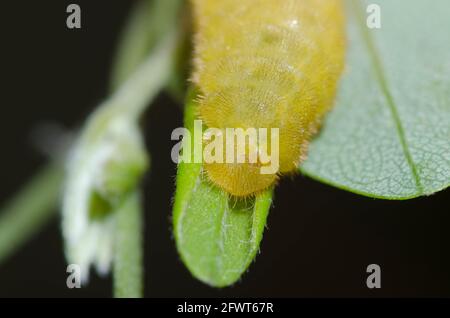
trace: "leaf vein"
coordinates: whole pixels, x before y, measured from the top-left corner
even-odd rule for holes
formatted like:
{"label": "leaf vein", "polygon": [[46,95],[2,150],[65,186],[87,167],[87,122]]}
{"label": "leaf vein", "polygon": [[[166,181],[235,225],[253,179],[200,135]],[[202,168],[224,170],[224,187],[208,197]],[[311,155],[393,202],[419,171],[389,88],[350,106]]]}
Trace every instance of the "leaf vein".
{"label": "leaf vein", "polygon": [[375,74],[378,80],[381,90],[384,95],[395,125],[401,145],[403,153],[411,171],[411,173],[414,179],[415,185],[419,195],[424,194],[424,189],[419,176],[416,165],[412,157],[406,138],[405,132],[393,97],[390,91],[389,86],[385,77],[382,63],[373,39],[365,23],[360,2],[357,0],[352,0],[354,14],[357,18],[360,29],[367,46],[368,51],[374,67]]}

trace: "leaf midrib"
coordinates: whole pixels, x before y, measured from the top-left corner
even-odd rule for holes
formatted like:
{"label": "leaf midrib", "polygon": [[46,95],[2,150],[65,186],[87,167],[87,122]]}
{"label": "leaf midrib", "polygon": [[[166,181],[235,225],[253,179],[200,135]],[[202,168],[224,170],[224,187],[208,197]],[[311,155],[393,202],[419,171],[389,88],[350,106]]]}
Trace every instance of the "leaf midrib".
{"label": "leaf midrib", "polygon": [[384,76],[384,69],[373,39],[365,23],[365,20],[362,11],[361,5],[358,0],[351,0],[353,14],[357,19],[357,23],[363,38],[365,41],[370,58],[371,58],[376,77],[379,83],[380,88],[385,98],[392,117],[396,128],[401,145],[403,153],[413,176],[418,195],[424,195],[424,189],[419,176],[416,165],[413,159],[408,146],[403,126],[400,120],[400,118],[395,101],[391,93],[386,79]]}

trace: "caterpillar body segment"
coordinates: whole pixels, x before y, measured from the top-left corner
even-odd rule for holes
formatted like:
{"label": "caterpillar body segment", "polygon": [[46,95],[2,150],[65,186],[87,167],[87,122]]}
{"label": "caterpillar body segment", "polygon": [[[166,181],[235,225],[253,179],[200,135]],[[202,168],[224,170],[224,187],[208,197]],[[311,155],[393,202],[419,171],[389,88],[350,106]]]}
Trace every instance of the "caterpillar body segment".
{"label": "caterpillar body segment", "polygon": [[296,171],[298,166],[306,157],[308,142],[317,130],[325,113],[332,107],[339,78],[344,66],[345,52],[345,21],[342,0],[191,0],[193,7],[195,38],[194,68],[193,81],[201,93],[197,113],[207,126],[221,129],[232,128],[279,128],[279,170],[272,174],[260,174],[263,163],[208,163],[204,165],[209,179],[216,185],[235,196],[248,196],[260,192],[275,183],[280,175]]}

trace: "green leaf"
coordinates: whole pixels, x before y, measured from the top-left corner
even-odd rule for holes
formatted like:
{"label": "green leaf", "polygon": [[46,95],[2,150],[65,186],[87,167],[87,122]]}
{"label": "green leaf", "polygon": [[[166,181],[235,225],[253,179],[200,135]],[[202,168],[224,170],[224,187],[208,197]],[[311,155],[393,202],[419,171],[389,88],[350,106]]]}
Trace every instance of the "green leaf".
{"label": "green leaf", "polygon": [[[180,163],[178,167],[177,184],[173,216],[173,226],[177,247],[183,261],[192,274],[200,280],[212,286],[219,287],[227,286],[236,282],[249,266],[258,251],[270,206],[272,201],[272,191],[268,190],[255,198],[244,201],[239,201],[212,185],[203,174],[201,164],[193,163]],[[186,107],[185,126],[193,132],[194,111],[195,103],[191,97]]]}
{"label": "green leaf", "polygon": [[[450,2],[446,0],[427,1],[423,0],[397,1],[386,0],[368,1],[348,0],[349,38],[348,64],[341,86],[335,110],[327,117],[319,137],[312,143],[308,158],[301,169],[305,174],[321,181],[349,191],[373,197],[388,199],[406,199],[430,194],[448,187],[450,183],[450,41],[448,41]],[[369,3],[378,3],[381,8],[381,29],[369,29],[366,25],[366,8]]]}

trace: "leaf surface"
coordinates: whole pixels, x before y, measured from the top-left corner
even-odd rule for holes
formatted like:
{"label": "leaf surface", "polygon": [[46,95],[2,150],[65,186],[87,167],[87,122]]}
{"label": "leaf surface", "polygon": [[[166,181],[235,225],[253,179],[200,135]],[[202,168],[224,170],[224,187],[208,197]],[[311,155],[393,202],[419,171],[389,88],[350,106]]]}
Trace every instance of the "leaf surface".
{"label": "leaf surface", "polygon": [[[254,198],[243,201],[238,201],[211,184],[207,179],[202,170],[202,163],[185,163],[181,162],[178,167],[177,188],[174,207],[173,220],[174,233],[178,250],[183,261],[193,275],[200,280],[212,286],[221,287],[229,285],[238,280],[248,267],[258,251],[272,199],[272,191],[268,190]],[[191,100],[186,106],[185,125],[189,130],[193,131],[195,101]],[[183,142],[189,142],[185,138]]]}
{"label": "leaf surface", "polygon": [[[450,2],[445,0],[413,0],[406,2],[385,0],[371,1],[347,0],[349,49],[347,68],[341,84],[335,109],[327,116],[321,133],[312,143],[307,160],[301,167],[302,172],[320,181],[353,192],[373,197],[388,199],[406,199],[430,194],[448,187],[450,182],[450,43],[448,39]],[[381,9],[381,29],[368,29],[366,19],[369,15],[365,10],[370,3],[378,4]]]}

